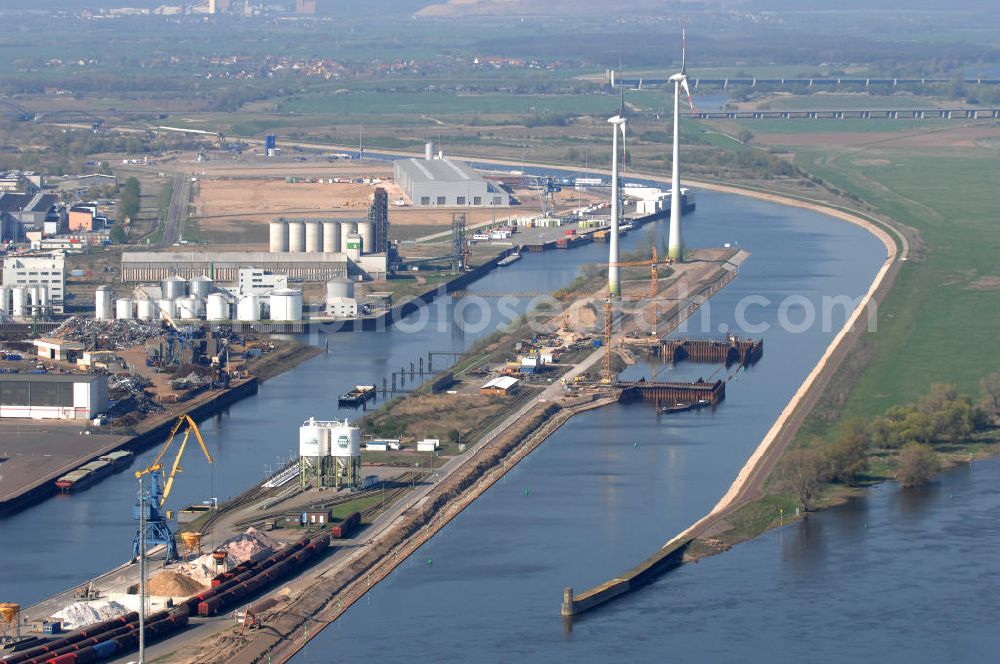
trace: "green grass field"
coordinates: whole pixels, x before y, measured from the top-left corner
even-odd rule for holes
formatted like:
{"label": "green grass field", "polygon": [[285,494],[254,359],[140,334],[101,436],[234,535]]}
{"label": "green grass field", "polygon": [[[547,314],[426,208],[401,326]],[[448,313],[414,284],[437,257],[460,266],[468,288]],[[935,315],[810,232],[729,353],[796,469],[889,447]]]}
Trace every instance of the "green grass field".
{"label": "green grass field", "polygon": [[[870,356],[850,392],[839,421],[852,417],[882,414],[888,406],[915,401],[933,382],[955,383],[960,391],[978,397],[980,378],[1000,368],[993,352],[993,336],[1000,327],[1000,266],[1000,233],[997,228],[996,175],[1000,170],[1000,152],[988,149],[972,149],[891,151],[869,149],[862,153],[799,152],[799,165],[842,189],[861,197],[887,215],[918,230],[926,247],[924,256],[913,256],[903,267],[891,291],[879,311],[877,335],[867,335],[858,351]],[[818,434],[825,428],[813,416],[806,430]]]}

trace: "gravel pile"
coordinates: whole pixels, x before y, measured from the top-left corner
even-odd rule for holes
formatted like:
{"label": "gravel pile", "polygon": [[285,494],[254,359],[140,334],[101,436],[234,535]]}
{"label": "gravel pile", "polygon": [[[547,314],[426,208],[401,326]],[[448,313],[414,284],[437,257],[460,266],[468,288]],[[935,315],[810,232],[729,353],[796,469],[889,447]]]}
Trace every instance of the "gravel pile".
{"label": "gravel pile", "polygon": [[125,350],[139,345],[164,334],[160,322],[129,320],[100,321],[81,316],[72,316],[51,333],[53,337],[90,345],[95,343],[99,349]]}

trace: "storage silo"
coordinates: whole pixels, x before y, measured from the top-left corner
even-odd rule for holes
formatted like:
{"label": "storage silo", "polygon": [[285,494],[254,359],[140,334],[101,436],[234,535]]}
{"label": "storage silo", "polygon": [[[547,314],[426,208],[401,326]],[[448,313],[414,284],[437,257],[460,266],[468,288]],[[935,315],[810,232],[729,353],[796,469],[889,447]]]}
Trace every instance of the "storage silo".
{"label": "storage silo", "polygon": [[21,319],[25,318],[25,313],[27,298],[27,293],[25,288],[21,286],[14,286],[11,290],[12,303],[11,310],[12,316],[15,318]]}
{"label": "storage silo", "polygon": [[367,254],[373,252],[375,245],[374,224],[368,221],[358,222],[358,234],[361,236],[362,242],[361,252]]}
{"label": "storage silo", "polygon": [[110,287],[105,285],[98,288],[95,292],[95,318],[98,320],[111,320],[114,316],[114,292]]}
{"label": "storage silo", "polygon": [[340,223],[336,221],[328,221],[323,221],[323,253],[336,253],[341,251],[341,246]]}
{"label": "storage silo", "polygon": [[131,320],[135,318],[134,309],[134,301],[130,298],[120,298],[115,301],[115,318],[121,320]]}
{"label": "storage silo", "polygon": [[176,300],[178,318],[182,320],[193,320],[199,318],[199,302],[197,298],[193,297],[186,297]]}
{"label": "storage silo", "polygon": [[189,287],[190,295],[194,296],[200,299],[206,299],[212,291],[214,287],[214,281],[209,277],[205,275],[200,275],[190,280]]}
{"label": "storage silo", "polygon": [[177,317],[177,308],[176,301],[164,298],[157,301],[158,310],[160,315],[165,314],[170,318],[173,319]]}
{"label": "storage silo", "polygon": [[230,309],[230,304],[226,296],[221,293],[213,293],[208,296],[206,304],[206,319],[209,321],[221,321],[230,320],[231,316]]}
{"label": "storage silo", "polygon": [[357,232],[357,225],[355,222],[343,221],[340,224],[340,252],[347,252],[347,242],[348,236]]}
{"label": "storage silo", "polygon": [[360,482],[361,457],[360,448],[360,428],[350,425],[346,418],[343,423],[335,422],[330,434],[330,453],[334,461],[334,486],[338,488],[342,486],[353,487],[359,486]]}
{"label": "storage silo", "polygon": [[261,300],[259,296],[255,295],[244,295],[239,300],[237,304],[237,320],[247,322],[261,321]]}
{"label": "storage silo", "polygon": [[156,316],[156,305],[154,301],[147,298],[141,298],[136,301],[136,317],[138,320],[149,321],[153,320]]}
{"label": "storage silo", "polygon": [[343,250],[347,255],[348,258],[353,261],[358,261],[363,251],[363,241],[361,236],[356,233],[352,233],[347,238]]}
{"label": "storage silo", "polygon": [[40,314],[40,294],[38,285],[27,285],[27,291],[30,302],[30,314],[33,316]]}
{"label": "storage silo", "polygon": [[312,220],[304,223],[305,231],[305,251],[308,253],[315,253],[322,252],[323,248],[323,227],[320,221]]}
{"label": "storage silo", "polygon": [[335,298],[354,298],[354,283],[348,279],[344,278],[336,278],[327,282],[326,287],[326,298],[328,302]]}
{"label": "storage silo", "polygon": [[0,314],[6,315],[9,314],[10,308],[10,287],[6,286],[0,286]]}
{"label": "storage silo", "polygon": [[288,251],[291,253],[301,253],[305,251],[305,224],[301,221],[290,221],[288,224],[288,230],[289,242]]}
{"label": "storage silo", "polygon": [[269,226],[269,251],[272,253],[287,253],[289,249],[289,233],[288,224],[283,220],[272,220]]}
{"label": "storage silo", "polygon": [[171,275],[161,280],[161,293],[163,298],[175,300],[187,296],[187,281],[176,275]]}
{"label": "storage silo", "polygon": [[272,291],[269,298],[270,312],[270,320],[286,322],[293,321],[301,321],[303,308],[302,295],[302,291],[290,289],[277,289]]}
{"label": "storage silo", "polygon": [[38,285],[39,303],[44,313],[48,312],[50,305],[49,285]]}
{"label": "storage silo", "polygon": [[300,480],[303,487],[312,482],[318,487],[356,487],[360,485],[361,458],[360,453],[360,429],[350,425],[349,421],[320,421],[310,418],[300,426]]}

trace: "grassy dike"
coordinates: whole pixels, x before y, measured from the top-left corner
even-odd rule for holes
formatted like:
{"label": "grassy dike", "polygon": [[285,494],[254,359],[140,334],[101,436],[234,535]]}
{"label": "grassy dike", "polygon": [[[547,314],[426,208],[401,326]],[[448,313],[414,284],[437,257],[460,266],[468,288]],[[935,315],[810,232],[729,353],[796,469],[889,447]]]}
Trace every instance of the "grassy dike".
{"label": "grassy dike", "polygon": [[[990,361],[993,332],[1000,326],[1000,269],[996,266],[1000,239],[995,220],[995,174],[1000,171],[1000,152],[989,148],[832,148],[820,150],[813,145],[805,148],[791,146],[798,167],[823,181],[823,196],[843,203],[846,197],[855,197],[855,204],[903,229],[910,241],[909,259],[901,263],[890,290],[879,303],[877,333],[863,333],[798,430],[791,448],[812,448],[827,454],[852,421],[876,422],[892,409],[917,403],[935,383],[951,384],[974,405],[980,400],[980,380],[1000,368],[1000,362]],[[792,518],[800,502],[786,491],[776,470],[767,480],[765,495],[745,505],[727,517],[727,528],[714,540],[691,548],[691,555],[704,554],[753,537]],[[823,509],[840,503],[875,483],[895,478],[900,449],[887,448],[878,430],[874,430],[864,469],[849,483],[826,481],[812,507]],[[997,453],[1000,431],[989,428],[932,443],[944,467]]]}

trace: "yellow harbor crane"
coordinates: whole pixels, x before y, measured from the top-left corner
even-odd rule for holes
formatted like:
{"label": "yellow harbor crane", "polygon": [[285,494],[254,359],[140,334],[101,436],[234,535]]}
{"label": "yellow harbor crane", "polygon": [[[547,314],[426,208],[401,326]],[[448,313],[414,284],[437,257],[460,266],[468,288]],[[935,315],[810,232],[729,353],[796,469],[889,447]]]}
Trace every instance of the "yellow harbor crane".
{"label": "yellow harbor crane", "polygon": [[[147,500],[140,499],[133,509],[133,517],[145,525],[145,539],[141,529],[136,533],[133,550],[133,559],[139,557],[144,539],[147,547],[151,545],[162,544],[166,547],[167,560],[174,560],[177,556],[176,546],[173,535],[167,523],[167,514],[163,508],[172,488],[177,473],[183,470],[180,463],[192,432],[209,464],[213,463],[213,459],[194,420],[187,413],[178,417],[163,447],[148,467],[135,472],[135,476],[138,480],[147,475],[151,478]],[[184,435],[165,481],[162,476],[164,467],[161,462],[166,455],[178,433],[186,423]]]}

